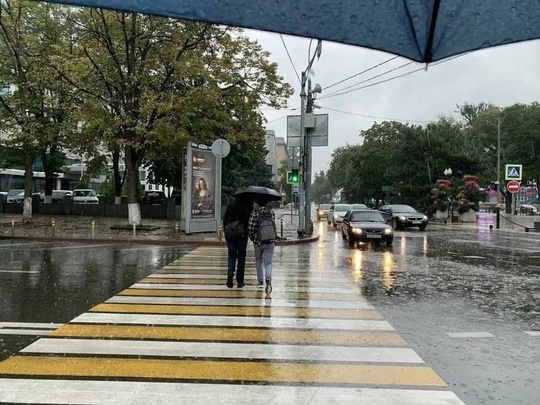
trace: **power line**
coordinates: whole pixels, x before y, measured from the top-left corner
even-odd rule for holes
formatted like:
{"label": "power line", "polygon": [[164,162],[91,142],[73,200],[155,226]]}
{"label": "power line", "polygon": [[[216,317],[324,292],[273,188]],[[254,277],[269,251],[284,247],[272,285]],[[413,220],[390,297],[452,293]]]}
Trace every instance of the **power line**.
{"label": "power line", "polygon": [[389,62],[399,57],[400,56],[395,56],[385,61],[375,65],[369,68],[355,74],[339,81],[332,84],[323,88],[326,90],[358,76],[368,72]]}
{"label": "power line", "polygon": [[380,119],[392,121],[411,122],[424,123],[428,123],[432,121],[420,120],[413,120],[407,119],[409,120],[395,118],[376,116],[367,115],[353,112],[346,111],[324,107],[320,107],[323,109],[336,112],[352,115],[368,118]]}
{"label": "power line", "polygon": [[335,94],[343,92],[343,91],[360,85],[367,82],[371,81],[375,79],[403,68],[415,62],[410,61],[399,66],[386,71],[381,73],[377,75],[356,83],[343,88],[336,91],[325,95],[320,99],[332,96]]}
{"label": "power line", "polygon": [[[347,94],[352,92],[371,87],[384,83],[408,76],[412,74],[420,71],[427,70],[427,66],[421,68],[410,71],[400,75],[396,76],[383,80],[364,86],[352,89],[346,91],[333,93],[329,95],[321,97],[320,100],[333,97]],[[460,55],[431,64],[430,67],[433,67],[446,62],[459,58],[467,54]]]}
{"label": "power line", "polygon": [[280,37],[282,41],[284,47],[290,62],[294,70],[299,82],[301,83],[301,80],[297,70],[292,59],[286,44],[282,34],[280,34]]}

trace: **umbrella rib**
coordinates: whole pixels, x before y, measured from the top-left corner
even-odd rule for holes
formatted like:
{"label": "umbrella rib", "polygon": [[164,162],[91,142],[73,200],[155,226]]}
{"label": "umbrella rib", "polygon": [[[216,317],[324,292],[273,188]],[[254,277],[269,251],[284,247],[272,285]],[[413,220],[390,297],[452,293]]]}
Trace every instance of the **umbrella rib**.
{"label": "umbrella rib", "polygon": [[428,36],[424,53],[424,59],[426,63],[432,62],[432,50],[436,25],[439,12],[440,4],[440,0],[435,0],[431,18]]}

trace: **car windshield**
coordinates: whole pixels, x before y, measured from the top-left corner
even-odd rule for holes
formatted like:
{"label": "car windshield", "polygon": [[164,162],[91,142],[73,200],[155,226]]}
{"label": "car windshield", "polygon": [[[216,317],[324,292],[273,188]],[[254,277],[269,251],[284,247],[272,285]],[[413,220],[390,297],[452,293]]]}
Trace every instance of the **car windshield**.
{"label": "car windshield", "polygon": [[350,205],[335,205],[334,211],[339,212],[345,212],[351,210],[352,206]]}
{"label": "car windshield", "polygon": [[319,210],[325,210],[325,211],[329,210],[331,205],[329,204],[323,204],[319,205]]}
{"label": "car windshield", "polygon": [[95,194],[93,190],[78,190],[74,192],[74,196],[94,196]]}
{"label": "car windshield", "polygon": [[414,213],[418,212],[412,207],[407,205],[395,205],[397,206],[392,206],[391,208],[394,212],[405,213]]}
{"label": "car windshield", "polygon": [[353,204],[352,207],[352,209],[367,209],[368,207],[364,204]]}
{"label": "car windshield", "polygon": [[376,212],[353,212],[351,217],[351,221],[356,222],[385,222],[381,214],[380,214]]}
{"label": "car windshield", "polygon": [[20,189],[13,189],[8,191],[8,196],[14,196],[19,194],[24,193],[24,190]]}

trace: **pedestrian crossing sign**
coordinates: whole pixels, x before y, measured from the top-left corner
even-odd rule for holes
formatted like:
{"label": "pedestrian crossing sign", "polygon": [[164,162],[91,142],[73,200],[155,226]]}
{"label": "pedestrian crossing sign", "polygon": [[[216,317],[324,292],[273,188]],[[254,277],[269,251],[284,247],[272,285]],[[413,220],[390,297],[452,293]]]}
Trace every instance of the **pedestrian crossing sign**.
{"label": "pedestrian crossing sign", "polygon": [[506,164],[505,167],[505,180],[516,180],[521,181],[522,179],[522,165],[516,164]]}

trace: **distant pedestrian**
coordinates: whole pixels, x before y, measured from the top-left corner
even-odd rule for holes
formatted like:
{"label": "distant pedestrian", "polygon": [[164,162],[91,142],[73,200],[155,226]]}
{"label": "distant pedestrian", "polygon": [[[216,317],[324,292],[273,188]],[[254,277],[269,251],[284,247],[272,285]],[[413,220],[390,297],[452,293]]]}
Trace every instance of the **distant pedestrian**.
{"label": "distant pedestrian", "polygon": [[272,290],[272,266],[275,243],[277,237],[275,225],[275,215],[273,211],[267,207],[267,203],[261,200],[257,202],[258,207],[250,215],[248,229],[248,234],[254,245],[258,285],[259,288],[264,288],[264,281],[266,281],[265,293],[270,294]]}
{"label": "distant pedestrian", "polygon": [[253,205],[240,199],[236,199],[227,205],[223,220],[223,227],[228,249],[228,260],[227,287],[232,289],[236,266],[236,279],[238,288],[244,287],[244,280],[247,244],[248,238],[248,224]]}

